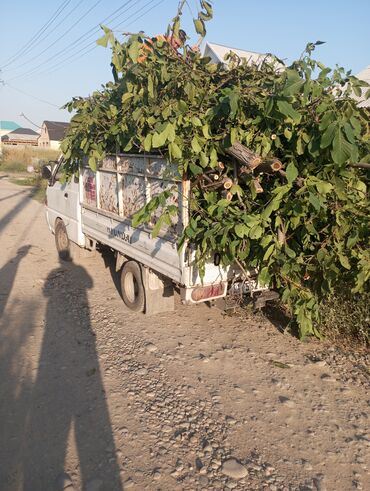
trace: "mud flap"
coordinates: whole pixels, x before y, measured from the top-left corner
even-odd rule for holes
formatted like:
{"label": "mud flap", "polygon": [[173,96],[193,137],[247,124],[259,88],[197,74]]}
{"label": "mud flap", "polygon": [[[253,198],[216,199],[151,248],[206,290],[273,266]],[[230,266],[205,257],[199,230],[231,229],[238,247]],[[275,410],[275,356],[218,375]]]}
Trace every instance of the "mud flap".
{"label": "mud flap", "polygon": [[173,283],[169,280],[165,279],[147,267],[142,267],[142,277],[145,293],[145,313],[149,315],[164,312],[175,311],[174,292]]}

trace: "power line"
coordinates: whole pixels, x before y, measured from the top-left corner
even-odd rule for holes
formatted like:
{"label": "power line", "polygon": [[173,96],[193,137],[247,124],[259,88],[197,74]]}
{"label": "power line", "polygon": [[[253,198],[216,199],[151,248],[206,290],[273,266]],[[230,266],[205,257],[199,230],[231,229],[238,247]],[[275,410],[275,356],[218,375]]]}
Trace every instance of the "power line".
{"label": "power line", "polygon": [[25,119],[34,126],[40,129],[42,129],[42,127],[36,124],[31,120],[22,112],[19,116],[24,118]]}
{"label": "power line", "polygon": [[[93,6],[86,11],[66,30],[55,40],[50,44],[43,50],[31,58],[27,61],[15,67],[11,67],[9,71],[18,69],[30,63],[34,60],[38,58],[44,53],[50,49],[54,46],[79,23],[100,3],[103,1],[101,0],[97,0]],[[55,28],[56,29],[86,0],[81,0],[62,20]],[[38,45],[49,36],[47,35],[36,44]]]}
{"label": "power line", "polygon": [[[49,75],[57,71],[65,66],[67,61],[69,61],[69,63],[73,63],[87,54],[98,48],[95,41],[87,45],[79,51],[61,62],[51,67],[50,69],[38,74],[40,75],[48,73]],[[163,0],[159,0],[156,4],[151,7],[131,21],[129,24],[124,24],[128,27],[138,20],[143,17],[152,10],[165,1]],[[119,27],[134,15],[142,10],[156,0],[151,0],[136,12],[128,17],[118,25],[115,26],[111,29],[114,30]],[[83,53],[76,57],[80,52],[81,50]]]}
{"label": "power line", "polygon": [[32,48],[32,44],[35,43],[44,32],[49,28],[71,1],[72,0],[64,0],[58,8],[45,24],[37,31],[35,35],[31,37],[31,39],[24,44],[14,55],[8,58],[2,66],[3,69],[13,63],[16,58],[23,55],[28,53]]}
{"label": "power line", "polygon": [[[51,60],[55,60],[56,56],[49,58],[41,64],[38,65],[34,68],[27,72],[12,78],[9,81],[15,80],[21,77],[23,78],[37,74],[37,75],[48,74],[58,70],[67,64],[70,60],[75,61],[81,58],[90,52],[97,48],[95,39],[93,42],[89,42],[78,50],[51,66],[47,70],[38,71],[38,68],[42,67],[44,68],[45,64]],[[115,29],[123,24],[150,5],[156,0],[151,0],[138,9],[112,28]],[[160,0],[154,5],[132,20],[129,25],[138,20],[162,3],[165,0]],[[131,9],[134,6],[132,5],[118,16],[119,18],[124,13]],[[134,0],[130,0],[127,4],[132,2]],[[112,17],[112,13],[109,17]]]}
{"label": "power line", "polygon": [[[71,57],[64,61],[70,60],[70,63],[73,63],[87,54],[98,48],[95,41],[82,49],[90,48],[79,55],[80,56],[75,57],[78,53],[76,53]],[[159,5],[165,1],[163,0],[159,0],[157,3],[147,10],[142,14],[126,25],[128,27],[138,20],[143,17],[152,10]],[[57,71],[65,66],[65,62],[60,65],[58,63],[55,67],[51,67],[51,72],[50,70],[40,73],[41,76],[44,73],[48,73],[49,75]],[[123,22],[112,29],[113,30],[117,29]],[[156,0],[151,0],[148,4],[144,5],[144,7],[151,3]],[[91,48],[91,44],[94,44]]]}
{"label": "power line", "polygon": [[[11,81],[32,74],[38,70],[38,68],[43,67],[47,63],[52,60],[53,61],[61,55],[65,54],[66,50],[71,47],[75,47],[79,42],[85,38],[91,37],[91,33],[95,33],[100,31],[100,25],[115,19],[116,18],[110,19],[113,17],[125,7],[128,5],[141,0],[127,0],[121,7],[117,8],[114,12],[101,21],[101,22],[90,29],[78,38],[70,43],[62,49],[52,56],[48,58],[39,64],[35,67],[23,73],[9,79]],[[125,10],[115,17],[119,17],[132,8],[135,5],[131,5]]]}
{"label": "power line", "polygon": [[47,104],[56,108],[60,109],[60,106],[40,98],[31,94],[9,84],[10,83],[5,82],[4,85],[22,94],[32,98],[40,102]]}

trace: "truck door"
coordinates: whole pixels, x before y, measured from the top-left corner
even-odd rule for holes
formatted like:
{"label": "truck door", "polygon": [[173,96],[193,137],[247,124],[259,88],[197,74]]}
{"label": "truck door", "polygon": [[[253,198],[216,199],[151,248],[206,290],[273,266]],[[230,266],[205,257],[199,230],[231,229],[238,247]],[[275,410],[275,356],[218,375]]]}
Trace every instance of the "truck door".
{"label": "truck door", "polygon": [[47,189],[47,212],[49,227],[53,232],[55,229],[55,223],[57,218],[61,218],[66,226],[68,236],[71,241],[81,245],[81,211],[79,195],[79,184],[78,177],[73,176],[69,182],[65,182],[63,178],[63,161],[56,164],[53,170],[52,177]]}

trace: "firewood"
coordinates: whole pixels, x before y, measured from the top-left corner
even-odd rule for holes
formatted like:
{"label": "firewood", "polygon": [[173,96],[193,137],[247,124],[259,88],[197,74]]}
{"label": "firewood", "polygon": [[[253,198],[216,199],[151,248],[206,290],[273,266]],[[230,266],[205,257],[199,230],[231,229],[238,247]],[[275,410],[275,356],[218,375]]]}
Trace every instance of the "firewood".
{"label": "firewood", "polygon": [[225,190],[221,192],[221,194],[223,198],[229,200],[227,201],[231,201],[233,196],[231,192],[226,190]]}
{"label": "firewood", "polygon": [[250,150],[239,142],[235,142],[235,143],[225,151],[244,165],[250,172],[258,166],[261,162],[261,158],[257,154]]}
{"label": "firewood", "polygon": [[370,163],[354,163],[350,164],[350,167],[366,169],[370,169]]}
{"label": "firewood", "polygon": [[278,240],[279,244],[284,245],[286,242],[286,235],[280,226],[278,229]]}
{"label": "firewood", "polygon": [[277,159],[267,159],[257,166],[255,170],[258,172],[265,173],[270,173],[277,172],[281,170],[283,166],[281,162]]}
{"label": "firewood", "polygon": [[257,194],[263,193],[264,192],[263,188],[260,183],[258,178],[254,179],[253,178],[252,182]]}
{"label": "firewood", "polygon": [[229,178],[224,178],[222,182],[223,182],[223,187],[228,190],[229,189],[232,187],[233,183],[233,181]]}

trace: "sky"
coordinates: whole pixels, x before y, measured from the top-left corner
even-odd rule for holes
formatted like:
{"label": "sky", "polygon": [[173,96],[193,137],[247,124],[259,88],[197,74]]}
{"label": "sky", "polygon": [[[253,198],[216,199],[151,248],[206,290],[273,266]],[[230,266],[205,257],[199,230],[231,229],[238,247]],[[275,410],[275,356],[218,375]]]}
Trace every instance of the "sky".
{"label": "sky", "polygon": [[[47,0],[18,0],[16,8],[1,8],[0,53],[0,120],[12,120],[24,127],[37,128],[45,120],[67,121],[71,118],[68,112],[59,108],[74,96],[86,96],[111,79],[110,62],[110,50],[97,46],[95,42],[101,35],[99,24],[103,23],[114,30],[119,38],[124,31],[137,32],[142,30],[150,36],[165,32],[168,24],[177,11],[178,0]],[[238,0],[213,0],[214,19],[207,23],[207,40],[232,47],[263,53],[272,52],[289,63],[299,57],[308,42],[326,41],[315,53],[315,57],[328,66],[333,67],[338,64],[356,74],[370,64],[370,27],[370,0],[294,0],[266,0],[260,1]],[[183,13],[183,26],[194,43],[197,38],[192,25],[192,18],[197,14],[199,0],[188,0]]]}

